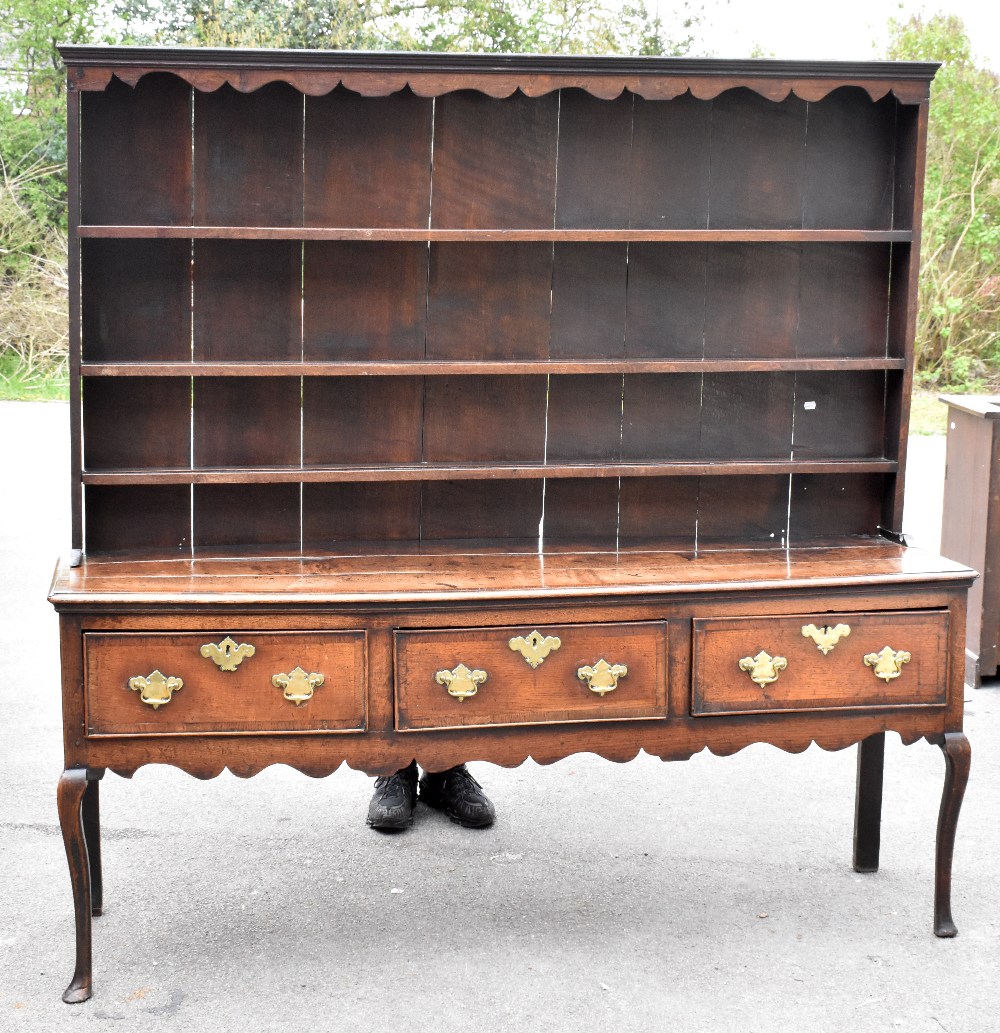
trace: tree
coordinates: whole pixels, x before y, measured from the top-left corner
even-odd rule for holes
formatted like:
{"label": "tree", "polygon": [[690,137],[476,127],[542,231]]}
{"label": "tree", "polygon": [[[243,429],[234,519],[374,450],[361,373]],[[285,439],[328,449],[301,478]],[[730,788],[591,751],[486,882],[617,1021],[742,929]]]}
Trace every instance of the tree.
{"label": "tree", "polygon": [[905,22],[890,22],[890,58],[943,61],[932,87],[929,124],[917,341],[917,370],[928,380],[962,387],[1000,366],[1000,80],[992,72],[976,67],[962,21],[952,16],[937,15],[927,20],[914,17]]}

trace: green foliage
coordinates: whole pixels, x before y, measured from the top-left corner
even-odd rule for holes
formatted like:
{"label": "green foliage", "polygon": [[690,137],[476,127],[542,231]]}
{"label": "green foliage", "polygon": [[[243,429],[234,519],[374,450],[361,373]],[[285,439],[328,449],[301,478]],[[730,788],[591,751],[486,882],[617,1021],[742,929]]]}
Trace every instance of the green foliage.
{"label": "green foliage", "polygon": [[991,375],[1000,365],[1000,81],[992,72],[976,67],[962,22],[954,17],[938,15],[926,20],[916,17],[891,24],[890,58],[944,61],[932,87],[924,207],[920,303],[917,326],[917,371],[922,380],[962,390]]}

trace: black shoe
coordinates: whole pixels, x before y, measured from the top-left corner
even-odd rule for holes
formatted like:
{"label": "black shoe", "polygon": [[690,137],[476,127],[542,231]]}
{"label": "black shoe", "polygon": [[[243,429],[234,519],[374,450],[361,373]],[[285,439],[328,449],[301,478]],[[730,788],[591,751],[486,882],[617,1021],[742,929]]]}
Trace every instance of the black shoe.
{"label": "black shoe", "polygon": [[433,808],[443,810],[451,820],[467,828],[481,828],[491,825],[495,818],[495,809],[477,782],[463,764],[440,773],[425,773],[419,781],[420,799]]}
{"label": "black shoe", "polygon": [[367,824],[376,829],[383,830],[401,830],[406,828],[412,823],[413,811],[417,797],[417,767],[415,762],[389,776],[379,776],[375,782],[375,791],[369,806]]}

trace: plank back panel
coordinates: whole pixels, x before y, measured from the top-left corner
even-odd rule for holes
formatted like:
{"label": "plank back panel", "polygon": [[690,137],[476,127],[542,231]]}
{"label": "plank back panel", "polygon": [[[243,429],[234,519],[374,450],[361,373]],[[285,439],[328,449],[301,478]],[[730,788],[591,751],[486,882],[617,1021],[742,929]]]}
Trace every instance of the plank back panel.
{"label": "plank back panel", "polygon": [[133,89],[114,77],[103,92],[84,92],[81,96],[81,218],[83,223],[102,224],[184,225],[191,222],[192,189],[191,146],[191,87],[175,76],[154,73],[143,77]]}
{"label": "plank back panel", "polygon": [[196,92],[194,102],[194,222],[199,225],[274,226],[302,225],[302,173],[303,95],[285,83],[275,82],[248,93],[240,93],[227,84],[212,93]]}
{"label": "plank back panel", "polygon": [[286,549],[299,547],[301,540],[301,488],[299,484],[196,484],[193,489],[194,544],[196,548],[235,549],[270,546]]}
{"label": "plank back panel", "polygon": [[299,378],[223,377],[201,377],[194,380],[193,403],[193,459],[195,468],[274,466],[296,467],[300,465],[301,443],[301,387]]}
{"label": "plank back panel", "polygon": [[96,553],[160,550],[185,553],[190,551],[192,544],[191,519],[191,487],[187,485],[88,485],[84,487],[85,547],[87,552]]}
{"label": "plank back panel", "polygon": [[187,361],[191,359],[191,242],[186,240],[112,240],[88,239],[81,242],[82,297],[81,302],[82,358],[88,362]]}
{"label": "plank back panel", "polygon": [[559,94],[555,92],[532,99],[519,92],[498,100],[466,89],[438,97],[435,103],[432,212],[433,227],[490,228],[550,228],[554,225]]}
{"label": "plank back panel", "polygon": [[417,482],[391,482],[387,483],[306,483],[302,489],[302,514],[303,546],[304,550],[340,542],[378,542],[417,541],[420,536],[421,485]]}
{"label": "plank back panel", "polygon": [[417,97],[407,89],[385,97],[363,97],[339,87],[325,96],[305,98],[304,169],[304,221],[307,226],[367,227],[427,227],[429,215],[433,100]]}

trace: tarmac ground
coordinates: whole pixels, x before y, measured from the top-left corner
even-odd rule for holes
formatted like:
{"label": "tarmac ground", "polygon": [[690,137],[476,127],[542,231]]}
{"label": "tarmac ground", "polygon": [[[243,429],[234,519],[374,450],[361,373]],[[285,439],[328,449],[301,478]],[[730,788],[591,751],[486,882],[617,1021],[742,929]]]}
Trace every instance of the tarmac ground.
{"label": "tarmac ground", "polygon": [[[73,1007],[59,1001],[73,970],[73,906],[55,805],[55,786],[62,767],[57,620],[45,597],[55,557],[68,547],[68,407],[59,403],[0,403],[0,765],[0,973],[0,1030],[233,1031],[455,1033],[668,1030],[672,1033],[893,1033],[991,1033],[999,1029],[1000,889],[998,871],[1000,684],[967,691],[967,732],[973,745],[973,767],[955,852],[953,902],[959,937],[942,941],[932,935],[934,835],[944,767],[939,749],[888,736],[880,872],[862,876],[850,868],[856,752],[809,749],[797,757],[760,745],[723,760],[704,753],[681,765],[642,756],[622,766],[583,754],[547,767],[473,767],[499,809],[494,828],[465,831],[421,805],[413,828],[392,838],[374,833],[363,824],[372,783],[347,768],[321,781],[279,766],[245,782],[227,773],[207,783],[166,767],[144,767],[130,781],[109,774],[102,783],[105,914],[94,923],[95,991],[92,1001]],[[913,438],[909,455],[907,525],[919,543],[936,548],[945,439]]]}

